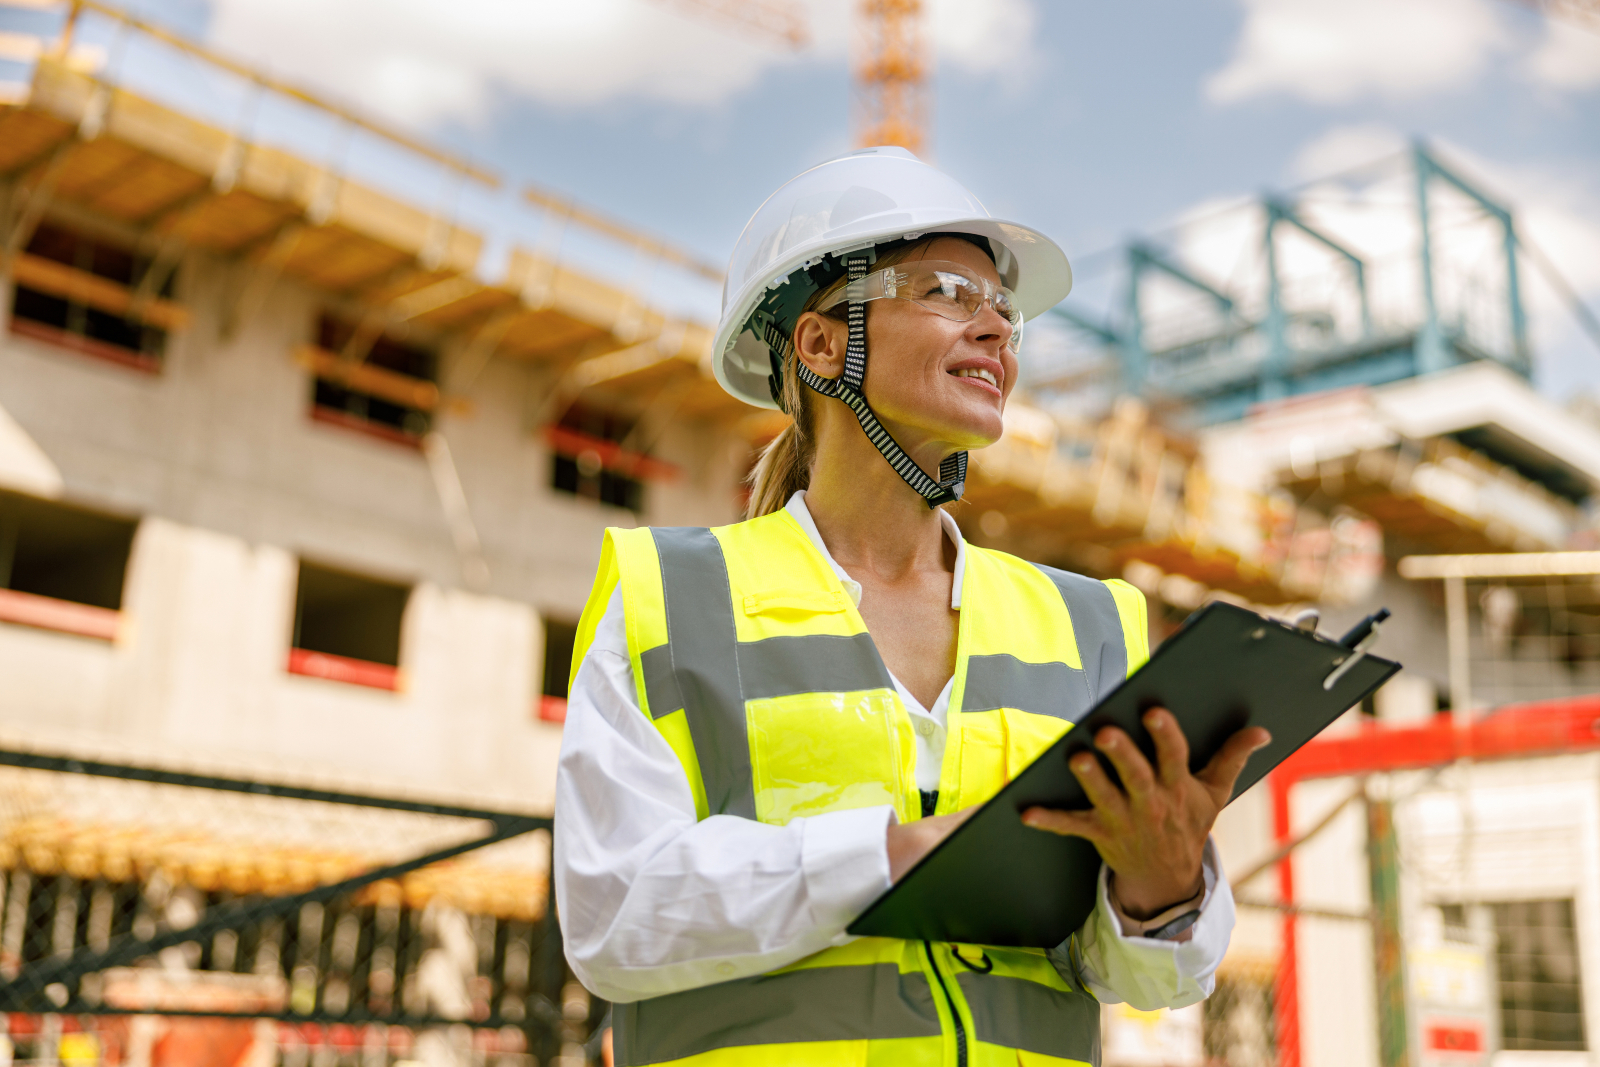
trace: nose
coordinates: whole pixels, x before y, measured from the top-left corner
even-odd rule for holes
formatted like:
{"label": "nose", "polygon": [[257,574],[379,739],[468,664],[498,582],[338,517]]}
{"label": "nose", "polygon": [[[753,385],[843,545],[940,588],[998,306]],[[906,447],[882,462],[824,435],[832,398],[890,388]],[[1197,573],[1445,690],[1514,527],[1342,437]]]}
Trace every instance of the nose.
{"label": "nose", "polygon": [[969,326],[969,339],[979,343],[997,341],[1003,346],[1009,343],[1014,332],[1014,327],[1010,320],[996,310],[992,299],[985,299],[978,312],[973,318]]}

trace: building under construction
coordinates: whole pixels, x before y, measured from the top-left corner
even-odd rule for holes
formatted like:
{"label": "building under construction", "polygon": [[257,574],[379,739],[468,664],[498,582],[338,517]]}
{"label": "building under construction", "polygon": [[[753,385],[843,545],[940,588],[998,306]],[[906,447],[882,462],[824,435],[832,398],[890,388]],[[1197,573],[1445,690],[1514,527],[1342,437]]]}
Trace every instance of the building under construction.
{"label": "building under construction", "polygon": [[[505,190],[502,177],[89,0],[46,9],[50,31],[6,43],[30,68],[0,108],[0,678],[0,1001],[15,1056],[50,1064],[461,1065],[578,1062],[602,1007],[568,979],[547,900],[549,818],[573,632],[606,525],[721,525],[740,514],[744,473],[782,418],[734,402],[711,380],[705,292],[717,270],[544,190]],[[1126,577],[1148,593],[1157,638],[1215,597],[1288,612],[1316,604],[1330,630],[1384,603],[1396,613],[1381,646],[1409,669],[1227,813],[1218,833],[1243,913],[1217,996],[1202,1008],[1155,1017],[1107,1008],[1107,1063],[1313,1066],[1589,1053],[1600,952],[1599,736],[1600,613],[1591,500],[1600,481],[1600,429],[1534,393],[1514,213],[1424,146],[1308,195],[1240,206],[1208,228],[1130,245],[1116,274],[1087,283],[1030,352],[999,443],[977,454],[959,520],[973,541],[1093,575]]]}

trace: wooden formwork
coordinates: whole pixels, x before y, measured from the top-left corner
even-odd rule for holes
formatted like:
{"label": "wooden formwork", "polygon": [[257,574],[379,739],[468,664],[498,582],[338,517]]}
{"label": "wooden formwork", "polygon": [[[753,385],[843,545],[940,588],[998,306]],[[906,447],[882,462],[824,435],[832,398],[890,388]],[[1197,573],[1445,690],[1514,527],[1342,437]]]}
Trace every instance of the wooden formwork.
{"label": "wooden formwork", "polygon": [[1577,529],[1580,517],[1577,507],[1510,469],[1448,439],[1438,438],[1366,450],[1317,463],[1314,470],[1286,477],[1284,485],[1302,500],[1314,494],[1343,503],[1377,520],[1388,534],[1397,535],[1421,551],[1452,554],[1515,551],[1543,551],[1566,547],[1558,528]]}
{"label": "wooden formwork", "polygon": [[1294,598],[1280,588],[1273,571],[1223,546],[1211,534],[1210,485],[1189,444],[1149,424],[1144,407],[1133,401],[1124,401],[1112,416],[1094,425],[1062,422],[1014,397],[1001,441],[974,454],[962,522],[975,539],[1042,559],[1094,563],[1095,570],[1118,575],[1130,561],[1139,561],[1202,584],[1263,603],[1280,603]]}
{"label": "wooden formwork", "polygon": [[[147,247],[171,253],[191,248],[250,263],[262,287],[281,274],[355,305],[370,331],[413,325],[444,337],[460,337],[475,363],[494,356],[550,366],[552,390],[568,403],[592,392],[594,401],[643,409],[670,397],[677,417],[712,419],[740,428],[751,410],[717,388],[709,370],[710,329],[663,315],[634,293],[525,250],[514,251],[503,278],[490,283],[476,274],[484,237],[434,212],[409,204],[279,148],[244,142],[227,131],[115,86],[48,53],[39,60],[28,93],[0,107],[0,177],[15,185],[13,225],[5,243],[10,273],[32,286],[173,330],[188,325],[187,308],[24,253],[28,228],[50,209],[71,207],[136,232]],[[433,384],[386,380],[385,394],[419,395]],[[254,312],[247,285],[229,316],[232,329]],[[339,378],[359,377],[363,351],[345,351]],[[301,363],[325,370],[329,355],[303,348],[294,354]]]}

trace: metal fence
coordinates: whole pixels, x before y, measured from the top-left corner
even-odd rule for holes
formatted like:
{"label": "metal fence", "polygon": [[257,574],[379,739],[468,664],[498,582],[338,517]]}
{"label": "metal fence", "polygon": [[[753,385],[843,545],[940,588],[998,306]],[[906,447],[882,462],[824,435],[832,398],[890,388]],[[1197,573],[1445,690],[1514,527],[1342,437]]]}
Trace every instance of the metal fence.
{"label": "metal fence", "polygon": [[50,1064],[146,1067],[387,1067],[406,1060],[432,1067],[521,1067],[585,1061],[584,1045],[605,1005],[592,1001],[566,970],[549,884],[551,820],[543,816],[15,751],[0,751],[0,1013],[15,1060]]}

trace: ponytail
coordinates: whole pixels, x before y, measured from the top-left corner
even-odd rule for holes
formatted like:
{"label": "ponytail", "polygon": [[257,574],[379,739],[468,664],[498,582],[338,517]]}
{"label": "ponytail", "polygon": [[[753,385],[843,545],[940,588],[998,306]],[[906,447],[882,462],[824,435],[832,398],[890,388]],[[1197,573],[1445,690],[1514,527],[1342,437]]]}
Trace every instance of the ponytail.
{"label": "ponytail", "polygon": [[756,518],[782,509],[793,494],[809,486],[811,454],[809,435],[802,432],[796,422],[791,422],[762,451],[749,478],[751,490],[746,509],[746,518]]}

